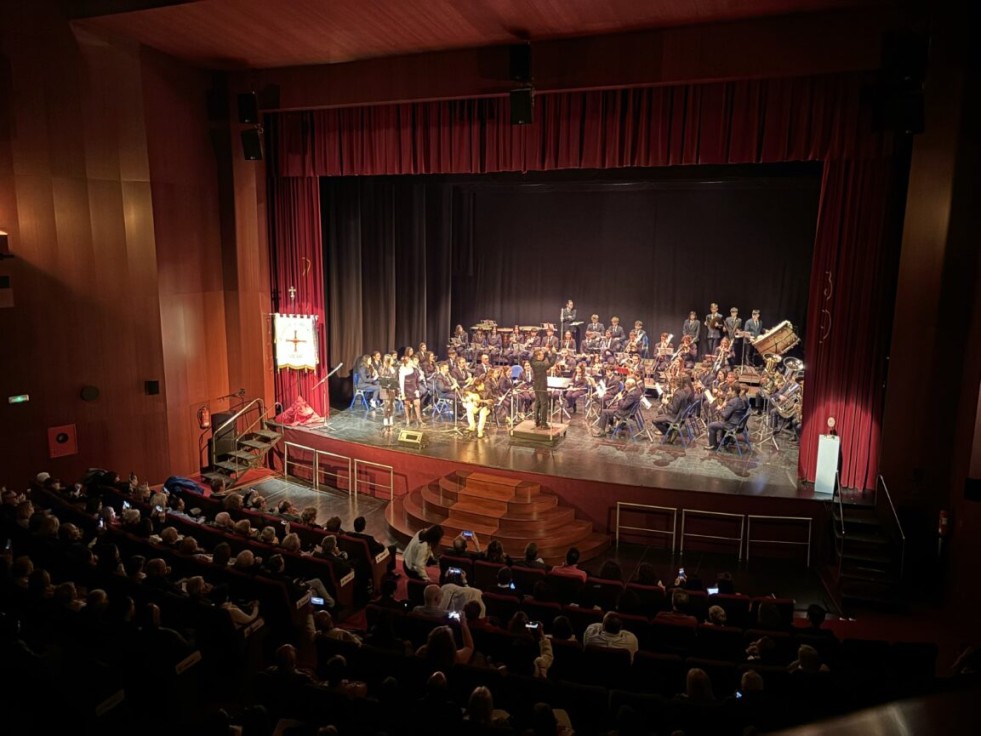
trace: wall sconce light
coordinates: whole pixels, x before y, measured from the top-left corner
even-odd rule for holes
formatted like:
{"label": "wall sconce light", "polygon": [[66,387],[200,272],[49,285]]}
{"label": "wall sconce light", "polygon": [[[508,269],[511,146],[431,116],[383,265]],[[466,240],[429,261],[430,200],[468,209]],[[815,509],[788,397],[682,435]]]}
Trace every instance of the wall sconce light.
{"label": "wall sconce light", "polygon": [[7,231],[0,230],[0,260],[15,257],[9,253],[9,243]]}

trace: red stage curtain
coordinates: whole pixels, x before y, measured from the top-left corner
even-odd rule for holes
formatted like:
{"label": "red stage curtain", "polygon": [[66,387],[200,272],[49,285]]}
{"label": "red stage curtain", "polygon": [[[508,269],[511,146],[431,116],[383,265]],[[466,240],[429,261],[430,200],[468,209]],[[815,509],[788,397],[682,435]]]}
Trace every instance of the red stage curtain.
{"label": "red stage curtain", "polygon": [[[279,299],[278,308],[281,313],[317,315],[320,365],[316,372],[303,372],[290,369],[277,369],[275,386],[277,399],[287,407],[299,396],[303,396],[314,409],[324,416],[329,416],[329,405],[325,385],[313,390],[314,385],[329,371],[325,361],[326,349],[326,336],[323,256],[321,226],[319,181],[315,178],[284,177],[272,179],[270,213],[273,256],[271,262],[274,287]],[[291,298],[290,287],[295,287],[295,298]]]}
{"label": "red stage curtain", "polygon": [[[809,362],[805,398],[806,421],[799,462],[800,476],[813,479],[817,440],[829,412],[839,418],[843,452],[842,484],[851,487],[871,487],[874,483],[878,448],[882,366],[888,345],[882,319],[886,291],[882,268],[886,260],[886,229],[891,153],[888,137],[873,134],[861,74],[537,95],[534,125],[511,126],[507,98],[487,98],[284,113],[276,117],[271,171],[280,178],[355,175],[485,173],[489,172],[822,160],[825,166],[811,282],[806,355]],[[821,310],[825,308],[826,271],[831,273],[833,288],[830,304],[832,331],[821,342]]]}

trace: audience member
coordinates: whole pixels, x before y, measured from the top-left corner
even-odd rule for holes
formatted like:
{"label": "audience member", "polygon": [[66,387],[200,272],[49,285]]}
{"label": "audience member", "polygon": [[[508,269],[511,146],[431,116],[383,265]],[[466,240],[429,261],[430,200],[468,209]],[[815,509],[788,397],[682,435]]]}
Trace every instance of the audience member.
{"label": "audience member", "polygon": [[529,542],[525,548],[523,558],[513,563],[517,566],[548,570],[549,566],[545,562],[540,556],[538,545],[534,542]]}
{"label": "audience member", "polygon": [[672,592],[671,597],[671,611],[662,611],[656,614],[654,621],[677,624],[685,624],[693,627],[697,626],[698,622],[696,618],[687,613],[690,600],[688,593],[684,590],[676,587]]}
{"label": "audience member", "polygon": [[588,579],[588,575],[585,571],[580,569],[578,565],[580,558],[580,552],[578,548],[573,546],[568,549],[565,558],[565,562],[552,568],[551,573],[576,578],[584,582]]}
{"label": "audience member", "polygon": [[480,615],[484,616],[486,612],[481,590],[468,586],[465,572],[461,571],[447,575],[446,582],[441,587],[440,607],[445,611],[450,611],[460,613],[469,602],[476,602],[480,607],[481,611]]}
{"label": "audience member", "polygon": [[413,613],[434,618],[445,618],[447,612],[442,606],[442,591],[439,585],[431,584],[426,586],[423,593],[424,603],[413,608]]}
{"label": "audience member", "polygon": [[622,629],[622,621],[619,615],[612,611],[606,613],[602,622],[590,624],[586,629],[583,635],[583,647],[596,646],[605,648],[622,649],[628,651],[632,660],[639,648],[638,638],[631,632]]}
{"label": "audience member", "polygon": [[420,580],[429,580],[430,578],[427,568],[434,556],[444,533],[442,527],[438,525],[434,525],[416,533],[407,545],[403,554],[403,569],[408,577]]}

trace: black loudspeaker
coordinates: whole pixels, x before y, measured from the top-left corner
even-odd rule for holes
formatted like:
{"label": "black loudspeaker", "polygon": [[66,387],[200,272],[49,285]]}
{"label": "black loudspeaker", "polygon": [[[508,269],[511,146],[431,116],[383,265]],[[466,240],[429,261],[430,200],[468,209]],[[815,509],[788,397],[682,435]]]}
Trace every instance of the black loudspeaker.
{"label": "black loudspeaker", "polygon": [[510,93],[510,99],[511,125],[524,125],[533,123],[533,90],[529,88],[513,90]]}
{"label": "black loudspeaker", "polygon": [[100,395],[100,391],[97,386],[87,385],[80,390],[80,398],[84,401],[90,402],[98,399]]}
{"label": "black loudspeaker", "polygon": [[147,380],[144,382],[145,390],[146,395],[158,395],[160,392],[160,382],[157,380]]}
{"label": "black loudspeaker", "polygon": [[236,450],[236,445],[234,439],[235,427],[234,422],[223,428],[223,425],[233,417],[235,413],[230,412],[217,412],[211,415],[211,419],[213,434],[211,441],[214,448],[216,458],[226,455]]}
{"label": "black loudspeaker", "polygon": [[423,433],[419,431],[405,429],[400,432],[398,439],[398,443],[414,447],[421,447],[425,444],[425,439]]}
{"label": "black loudspeaker", "polygon": [[531,45],[527,43],[522,43],[509,46],[509,79],[518,82],[531,82],[532,78],[531,73]]}
{"label": "black loudspeaker", "polygon": [[262,160],[262,147],[260,130],[257,128],[242,130],[241,134],[244,156],[246,160],[255,161]]}
{"label": "black loudspeaker", "polygon": [[237,94],[237,99],[238,119],[240,123],[247,124],[258,124],[259,120],[259,115],[257,97],[255,92]]}

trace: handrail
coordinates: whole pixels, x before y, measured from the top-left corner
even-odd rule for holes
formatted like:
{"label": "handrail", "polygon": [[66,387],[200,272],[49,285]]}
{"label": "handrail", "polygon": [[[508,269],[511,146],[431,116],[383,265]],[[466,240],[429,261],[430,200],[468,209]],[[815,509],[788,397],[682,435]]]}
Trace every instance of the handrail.
{"label": "handrail", "polygon": [[[263,399],[256,398],[243,405],[229,418],[218,427],[213,427],[206,430],[199,436],[199,459],[207,444],[207,438],[209,434],[213,437],[218,435],[230,426],[234,427],[237,420],[242,416],[250,411],[255,406],[259,406],[259,414],[257,420],[250,424],[248,429],[243,434],[251,430],[251,428],[265,419],[267,412]],[[214,466],[216,459],[214,455],[214,447],[212,446],[209,458],[209,465]],[[241,434],[236,433],[235,440],[237,445],[238,438]]]}
{"label": "handrail", "polygon": [[[901,543],[900,548],[900,577],[904,575],[905,552],[906,537],[890,494],[883,475],[879,473],[877,480],[881,483],[891,510],[900,538]],[[878,505],[878,493],[875,500]]]}
{"label": "handrail", "polygon": [[835,545],[838,560],[838,577],[840,578],[842,569],[846,537],[845,522],[845,516],[843,506],[839,472],[836,468],[835,475],[835,488],[833,497],[837,500],[839,515],[839,524],[841,537],[840,544],[840,549],[837,543]]}

